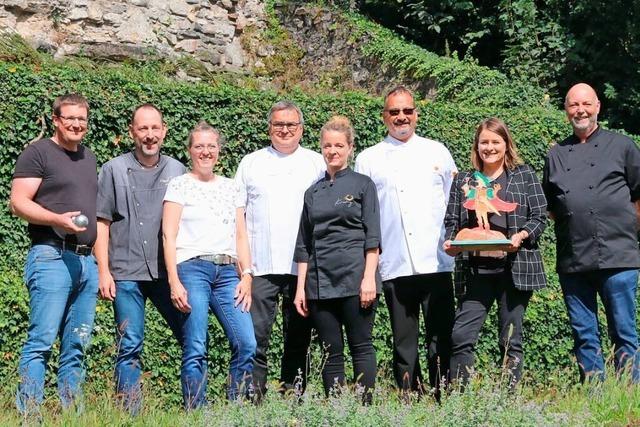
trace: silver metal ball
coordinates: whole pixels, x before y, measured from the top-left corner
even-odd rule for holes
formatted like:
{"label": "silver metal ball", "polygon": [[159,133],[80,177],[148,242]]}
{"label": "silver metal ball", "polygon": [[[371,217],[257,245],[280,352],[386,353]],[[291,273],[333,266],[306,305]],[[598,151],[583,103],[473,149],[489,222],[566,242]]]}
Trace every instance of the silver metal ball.
{"label": "silver metal ball", "polygon": [[72,218],[72,221],[76,226],[81,227],[87,227],[89,223],[88,217],[83,214],[81,214]]}

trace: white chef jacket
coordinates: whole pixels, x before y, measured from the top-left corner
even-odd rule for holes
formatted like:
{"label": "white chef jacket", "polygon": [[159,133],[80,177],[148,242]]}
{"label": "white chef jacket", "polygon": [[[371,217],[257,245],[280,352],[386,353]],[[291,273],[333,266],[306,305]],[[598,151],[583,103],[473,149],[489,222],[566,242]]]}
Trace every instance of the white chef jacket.
{"label": "white chef jacket", "polygon": [[277,274],[297,274],[297,266],[293,261],[295,247],[303,204],[304,193],[311,185],[324,176],[326,166],[322,156],[318,153],[300,146],[292,154],[282,154],[270,146],[246,155],[239,164],[235,179],[245,193],[246,203],[246,219],[253,267],[256,275]]}
{"label": "white chef jacket", "polygon": [[452,272],[454,265],[454,258],[446,254],[442,248],[445,233],[444,222],[451,184],[457,171],[453,158],[446,147],[439,142],[414,135],[406,143],[389,136],[381,142],[365,150],[357,156],[355,170],[371,177],[376,185],[380,204],[382,252],[380,256],[379,269],[383,280],[390,280],[398,277],[439,272]]}

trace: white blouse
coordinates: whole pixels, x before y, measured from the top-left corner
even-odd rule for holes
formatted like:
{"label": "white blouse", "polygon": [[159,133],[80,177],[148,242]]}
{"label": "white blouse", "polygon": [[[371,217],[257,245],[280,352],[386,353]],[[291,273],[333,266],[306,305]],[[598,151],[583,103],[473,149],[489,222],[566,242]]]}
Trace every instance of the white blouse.
{"label": "white blouse", "polygon": [[172,179],[168,185],[164,200],[182,205],[182,210],[176,242],[176,262],[179,263],[200,255],[224,254],[236,257],[236,209],[244,207],[244,201],[239,186],[231,179],[220,176],[209,182],[202,182],[188,173]]}

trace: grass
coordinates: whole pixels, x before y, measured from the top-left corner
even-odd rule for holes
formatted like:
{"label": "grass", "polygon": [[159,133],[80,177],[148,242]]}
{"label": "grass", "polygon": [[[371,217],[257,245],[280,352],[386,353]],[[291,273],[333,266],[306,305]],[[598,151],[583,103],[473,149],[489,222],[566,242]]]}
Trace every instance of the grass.
{"label": "grass", "polygon": [[62,411],[55,395],[46,400],[39,418],[23,419],[13,408],[13,385],[5,381],[0,396],[0,426],[34,425],[55,426],[204,426],[355,426],[500,426],[640,426],[640,386],[630,384],[627,377],[617,378],[612,374],[603,382],[581,386],[573,383],[574,378],[566,378],[563,384],[548,385],[544,387],[523,384],[516,393],[509,393],[499,374],[492,374],[485,377],[477,376],[463,393],[455,389],[443,396],[440,405],[429,396],[419,397],[415,395],[401,396],[385,381],[376,389],[372,406],[364,407],[360,404],[361,399],[353,389],[345,389],[339,394],[326,398],[316,377],[303,396],[282,396],[270,392],[261,404],[256,406],[245,402],[228,403],[219,399],[203,410],[186,413],[178,406],[168,404],[161,399],[153,396],[153,390],[146,390],[143,411],[136,417],[132,417],[115,406],[112,392],[91,390],[92,385],[87,383],[81,404],[83,411],[76,408]]}

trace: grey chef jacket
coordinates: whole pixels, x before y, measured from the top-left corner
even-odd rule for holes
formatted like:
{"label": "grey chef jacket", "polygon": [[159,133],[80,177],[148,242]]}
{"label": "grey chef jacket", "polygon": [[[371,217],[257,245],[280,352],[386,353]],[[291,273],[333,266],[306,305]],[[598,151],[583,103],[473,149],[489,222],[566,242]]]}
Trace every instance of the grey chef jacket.
{"label": "grey chef jacket", "polygon": [[554,225],[557,243],[557,272],[562,273],[572,273],[614,268],[640,268],[640,255],[636,231],[637,217],[634,202],[640,198],[640,150],[631,139],[618,133],[598,128],[582,144],[574,134],[551,148],[546,159],[544,170],[543,187],[548,203],[548,209],[555,217]]}
{"label": "grey chef jacket", "polygon": [[157,166],[153,168],[143,168],[130,151],[115,158],[102,165],[98,180],[97,217],[111,221],[109,243],[109,267],[114,280],[146,281],[166,277],[161,239],[161,225],[163,200],[169,180],[185,173],[186,169],[181,163],[170,157],[161,155]]}
{"label": "grey chef jacket", "polygon": [[[348,168],[336,173],[333,183],[328,174],[305,191],[303,208],[294,258],[294,262],[307,262],[308,266],[305,288],[306,298],[311,300],[337,298],[359,295],[365,267],[365,250],[380,248],[380,227],[379,206],[375,183],[369,178]],[[381,278],[376,270],[376,292],[381,293]]]}

